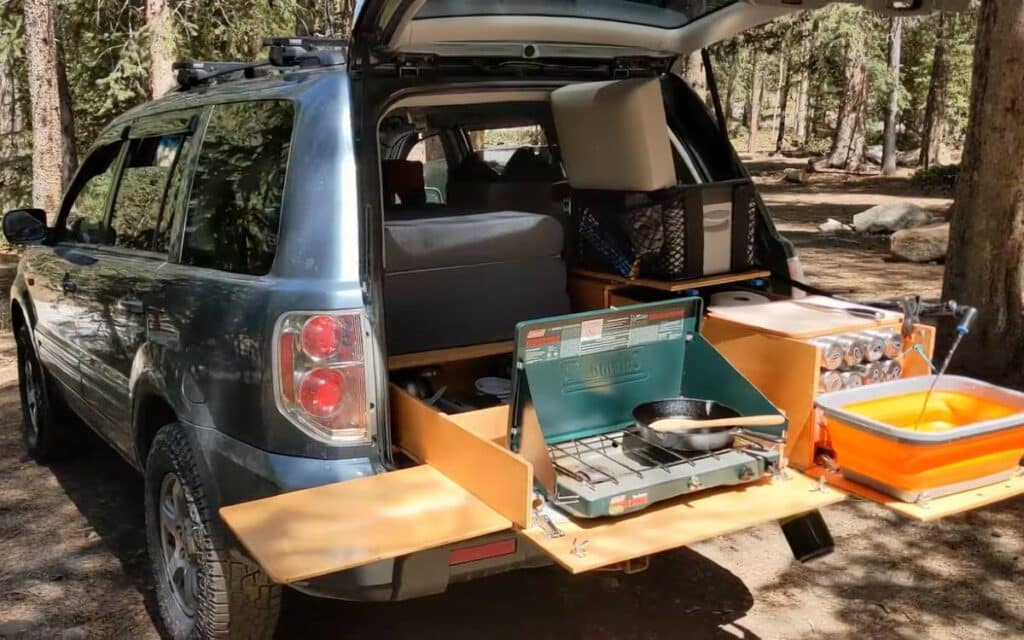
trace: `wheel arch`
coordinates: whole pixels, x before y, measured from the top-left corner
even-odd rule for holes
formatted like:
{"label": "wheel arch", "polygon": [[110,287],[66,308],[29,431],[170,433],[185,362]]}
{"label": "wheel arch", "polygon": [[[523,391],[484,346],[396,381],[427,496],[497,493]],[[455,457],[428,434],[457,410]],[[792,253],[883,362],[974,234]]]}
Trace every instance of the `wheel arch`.
{"label": "wheel arch", "polygon": [[140,469],[144,469],[151,445],[159,429],[168,424],[178,421],[179,417],[177,412],[164,394],[148,380],[140,380],[136,385],[133,396],[132,428],[133,426],[136,463]]}

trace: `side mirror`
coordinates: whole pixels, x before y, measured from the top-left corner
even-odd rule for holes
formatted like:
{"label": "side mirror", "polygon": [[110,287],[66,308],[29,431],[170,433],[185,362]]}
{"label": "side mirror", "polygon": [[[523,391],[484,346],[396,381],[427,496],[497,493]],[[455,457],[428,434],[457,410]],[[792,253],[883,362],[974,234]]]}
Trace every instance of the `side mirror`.
{"label": "side mirror", "polygon": [[8,242],[12,244],[28,244],[43,241],[47,236],[46,214],[42,209],[26,208],[8,211],[3,217],[2,224],[2,231]]}

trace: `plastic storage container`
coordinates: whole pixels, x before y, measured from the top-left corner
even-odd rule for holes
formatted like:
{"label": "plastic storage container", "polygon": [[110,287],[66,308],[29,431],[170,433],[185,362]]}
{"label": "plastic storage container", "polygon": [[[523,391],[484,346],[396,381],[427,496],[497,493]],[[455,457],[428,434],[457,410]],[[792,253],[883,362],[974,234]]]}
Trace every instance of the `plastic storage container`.
{"label": "plastic storage container", "polygon": [[844,476],[908,502],[943,496],[1005,480],[1019,471],[1024,451],[1024,393],[963,377],[946,375],[939,380],[917,427],[926,395],[934,376],[922,376],[818,395],[815,403],[823,411],[828,438]]}

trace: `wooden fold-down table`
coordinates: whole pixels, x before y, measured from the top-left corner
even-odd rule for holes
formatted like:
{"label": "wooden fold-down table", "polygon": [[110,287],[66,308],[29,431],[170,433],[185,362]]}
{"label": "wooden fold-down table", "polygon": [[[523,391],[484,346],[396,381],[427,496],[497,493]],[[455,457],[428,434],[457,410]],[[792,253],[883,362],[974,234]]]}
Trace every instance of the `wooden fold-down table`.
{"label": "wooden fold-down table", "polygon": [[512,523],[428,464],[415,467],[294,492],[223,508],[220,515],[274,582],[291,583],[512,528]]}

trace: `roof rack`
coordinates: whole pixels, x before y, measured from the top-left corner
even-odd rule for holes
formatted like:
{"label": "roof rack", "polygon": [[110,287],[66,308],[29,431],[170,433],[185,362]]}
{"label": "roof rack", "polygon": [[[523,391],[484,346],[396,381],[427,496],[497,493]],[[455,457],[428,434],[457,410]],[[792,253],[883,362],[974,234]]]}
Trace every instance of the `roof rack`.
{"label": "roof rack", "polygon": [[179,90],[184,91],[203,85],[234,80],[242,78],[255,78],[261,69],[291,67],[339,66],[345,63],[345,53],[349,43],[348,39],[304,36],[302,37],[275,37],[263,39],[263,47],[269,47],[269,60],[260,62],[216,61],[180,61],[173,64]]}
{"label": "roof rack", "polygon": [[335,66],[344,64],[346,59],[345,55],[349,42],[346,38],[304,37],[274,37],[264,39],[263,46],[269,47],[269,59],[271,64],[278,67],[301,66]]}
{"label": "roof rack", "polygon": [[176,79],[179,90],[187,90],[201,85],[208,84],[215,80],[229,80],[228,76],[237,74],[246,78],[256,77],[258,70],[269,65],[269,62],[233,62],[211,61],[177,61],[171,67],[176,73]]}

